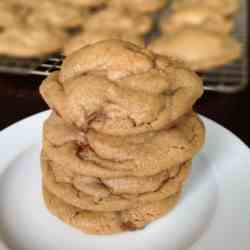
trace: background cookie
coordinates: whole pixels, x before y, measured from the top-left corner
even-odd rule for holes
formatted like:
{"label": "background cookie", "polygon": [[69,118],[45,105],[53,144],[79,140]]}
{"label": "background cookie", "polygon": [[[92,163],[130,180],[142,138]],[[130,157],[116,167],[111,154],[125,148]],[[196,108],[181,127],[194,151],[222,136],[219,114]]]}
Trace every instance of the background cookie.
{"label": "background cookie", "polygon": [[84,21],[85,21],[87,17],[87,13],[88,12],[83,9],[72,6],[74,5],[68,4],[63,3],[65,4],[60,3],[60,1],[52,1],[44,0],[37,5],[38,6],[33,7],[33,11],[27,16],[27,22],[31,24],[41,24],[46,23],[58,29],[59,28],[69,28],[74,27],[81,26]]}
{"label": "background cookie", "polygon": [[135,1],[127,0],[111,0],[110,3],[111,6],[118,8],[123,8],[128,9],[132,11],[135,11],[143,13],[150,13],[158,11],[164,7],[168,1],[166,0],[133,0]]}
{"label": "background cookie", "polygon": [[194,26],[206,30],[218,32],[223,33],[228,33],[232,31],[233,27],[233,20],[224,17],[213,10],[205,7],[206,6],[199,6],[188,6],[177,11],[172,11],[171,15],[161,18],[160,23],[160,28],[163,33],[167,32],[168,33],[176,32],[177,30],[187,26]]}
{"label": "background cookie", "polygon": [[172,8],[175,10],[179,10],[188,6],[202,5],[208,8],[212,8],[216,13],[219,13],[226,16],[229,16],[236,12],[238,10],[240,2],[239,0],[175,0],[173,3]]}
{"label": "background cookie", "polygon": [[69,55],[83,47],[87,45],[90,45],[100,41],[113,39],[117,39],[121,40],[128,41],[142,47],[145,47],[144,39],[141,37],[137,35],[130,33],[126,33],[115,31],[109,30],[104,31],[92,32],[90,31],[82,32],[74,37],[68,41],[64,48],[64,55],[68,56]]}
{"label": "background cookie", "polygon": [[223,65],[232,61],[240,57],[241,51],[241,46],[239,42],[230,35],[222,34],[219,33],[192,27],[184,27],[176,32],[156,39],[148,47],[156,53],[164,54],[183,61],[194,70],[199,71],[205,70],[217,67]]}
{"label": "background cookie", "polygon": [[131,33],[139,35],[143,35],[151,30],[153,20],[148,16],[138,13],[131,11],[120,9],[112,8],[110,7],[100,11],[91,17],[85,22],[84,26],[86,31],[96,31],[96,32],[104,30],[119,31],[117,32]]}
{"label": "background cookie", "polygon": [[147,203],[161,200],[166,199],[171,196],[181,191],[182,186],[188,175],[190,167],[190,164],[188,163],[182,166],[177,176],[165,182],[158,190],[154,192],[150,192],[133,196],[114,195],[112,194],[106,197],[99,200],[95,199],[95,197],[78,190],[70,184],[60,183],[56,182],[55,175],[54,177],[53,171],[48,161],[42,161],[43,179],[43,185],[52,193],[67,203],[82,209],[84,210],[99,211],[119,211],[134,208],[143,205]]}
{"label": "background cookie", "polygon": [[34,27],[30,25],[21,25],[19,26],[13,27],[3,30],[0,34],[0,54],[8,55],[12,56],[21,57],[38,57],[42,56],[59,51],[62,47],[68,36],[62,31],[58,30],[52,30],[48,27],[43,25]]}

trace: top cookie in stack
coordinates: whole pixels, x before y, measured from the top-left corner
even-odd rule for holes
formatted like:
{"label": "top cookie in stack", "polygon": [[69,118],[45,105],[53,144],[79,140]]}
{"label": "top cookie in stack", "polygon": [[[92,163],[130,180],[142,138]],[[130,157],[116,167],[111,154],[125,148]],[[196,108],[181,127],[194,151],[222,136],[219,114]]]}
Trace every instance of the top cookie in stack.
{"label": "top cookie in stack", "polygon": [[202,83],[198,76],[181,64],[174,61],[166,57],[158,56],[147,50],[136,46],[130,43],[120,42],[113,40],[108,42],[103,42],[97,43],[91,46],[87,46],[68,57],[64,60],[61,71],[51,74],[44,82],[41,89],[41,92],[45,100],[51,108],[57,112],[68,124],[73,124],[79,128],[85,130],[92,127],[97,132],[113,135],[129,135],[158,130],[164,128],[171,126],[181,117],[192,110],[192,107],[195,102],[203,93]]}
{"label": "top cookie in stack", "polygon": [[183,184],[188,175],[192,159],[202,146],[204,141],[204,126],[192,109],[193,104],[203,94],[202,83],[198,76],[183,65],[167,57],[156,55],[150,51],[127,42],[116,40],[107,40],[83,47],[66,58],[60,71],[52,73],[42,84],[40,88],[41,93],[47,103],[54,111],[44,125],[42,161],[44,200],[49,210],[64,221],[88,233],[101,234],[109,234],[127,230],[132,230],[142,228],[150,222],[164,215],[174,207],[179,199]]}

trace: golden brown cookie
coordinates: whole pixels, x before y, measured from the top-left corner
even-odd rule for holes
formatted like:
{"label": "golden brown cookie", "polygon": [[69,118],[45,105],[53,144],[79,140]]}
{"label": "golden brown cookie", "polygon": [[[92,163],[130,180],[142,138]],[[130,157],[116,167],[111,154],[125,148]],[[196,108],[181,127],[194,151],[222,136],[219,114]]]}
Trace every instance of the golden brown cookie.
{"label": "golden brown cookie", "polygon": [[180,165],[192,159],[195,154],[199,151],[204,142],[204,129],[203,125],[196,114],[191,114],[184,117],[171,129],[124,137],[112,136],[96,133],[93,129],[84,134],[75,132],[75,129],[68,126],[64,126],[63,122],[58,119],[49,118],[45,123],[44,128],[44,144],[43,151],[49,160],[62,167],[80,175],[105,178],[113,178],[131,176],[143,177],[144,176],[152,176]]}
{"label": "golden brown cookie", "polygon": [[87,12],[82,9],[81,9],[69,4],[60,3],[59,1],[52,1],[44,0],[39,3],[40,4],[33,7],[33,10],[27,18],[27,23],[34,24],[38,24],[47,23],[53,27],[62,28],[69,28],[74,27],[81,26],[84,21],[86,20],[87,16]]}
{"label": "golden brown cookie", "polygon": [[62,47],[67,38],[66,34],[62,31],[58,30],[51,30],[49,27],[40,25],[33,26],[27,25],[20,25],[14,27],[3,29],[0,34],[0,54],[18,57],[38,57],[59,51]]}
{"label": "golden brown cookie", "polygon": [[105,30],[117,31],[121,33],[132,33],[138,35],[142,35],[150,31],[152,26],[152,19],[148,16],[128,10],[111,8],[111,7],[100,11],[94,15],[90,16],[84,23],[84,28],[86,31],[97,32]]}
{"label": "golden brown cookie", "polygon": [[14,2],[8,1],[0,1],[0,29],[5,28],[10,28],[15,27],[19,25],[25,21],[25,17],[30,13],[31,9],[27,6],[19,4]]}
{"label": "golden brown cookie", "polygon": [[110,1],[108,0],[58,0],[58,1],[63,3],[70,4],[81,7],[94,7],[99,6],[105,4],[106,4]]}
{"label": "golden brown cookie", "polygon": [[239,42],[230,35],[222,34],[215,32],[205,30],[192,27],[184,27],[176,32],[165,36],[160,37],[153,41],[148,47],[155,52],[162,55],[167,55],[177,59],[182,60],[189,66],[194,70],[199,71],[206,70],[220,66],[229,63],[234,60],[240,57],[241,51],[241,46]]}
{"label": "golden brown cookie", "polygon": [[93,234],[111,234],[118,233],[124,231],[140,229],[142,228],[152,221],[157,219],[161,217],[171,211],[175,206],[179,199],[179,194],[172,196],[167,199],[162,200],[157,202],[151,203],[146,204],[142,207],[135,208],[130,210],[125,210],[121,212],[97,212],[82,210],[76,207],[69,204],[58,198],[44,187],[43,188],[43,195],[45,203],[49,211],[57,217],[66,223],[81,230],[86,233]]}
{"label": "golden brown cookie", "polygon": [[82,32],[77,35],[67,42],[64,48],[64,55],[68,56],[69,55],[83,47],[87,45],[90,45],[100,41],[112,39],[117,39],[121,40],[128,41],[142,47],[145,47],[144,39],[139,36],[132,34],[134,33],[128,34],[116,31],[106,30],[105,31],[101,31],[95,32],[97,31],[91,32],[92,31]]}
{"label": "golden brown cookie", "polygon": [[202,82],[197,75],[181,64],[169,58],[156,55],[150,51],[127,42],[116,40],[109,40],[100,42],[87,46],[72,54],[65,59],[60,72],[54,72],[41,84],[40,91],[43,97],[50,107],[55,110],[64,120],[67,124],[73,124],[82,130],[86,130],[87,127],[102,133],[114,135],[129,135],[158,130],[171,125],[178,119],[186,113],[191,111],[193,105],[203,92]]}
{"label": "golden brown cookie", "polygon": [[141,206],[150,202],[153,202],[165,199],[180,192],[184,183],[188,176],[190,168],[190,163],[187,163],[181,166],[179,172],[177,176],[170,179],[163,183],[157,190],[153,192],[149,192],[141,194],[133,195],[119,195],[110,193],[109,195],[96,199],[96,197],[88,192],[88,193],[81,191],[75,187],[71,184],[57,182],[52,168],[50,165],[49,161],[42,160],[43,180],[43,185],[52,193],[67,203],[85,210],[110,212],[111,211],[118,211],[135,208]]}
{"label": "golden brown cookie", "polygon": [[111,0],[109,4],[113,7],[117,8],[121,8],[130,9],[128,10],[144,13],[150,13],[158,11],[163,8],[166,4],[167,1],[165,0],[123,0]]}
{"label": "golden brown cookie", "polygon": [[176,32],[177,30],[187,26],[193,26],[207,30],[211,31],[215,31],[221,33],[228,33],[232,31],[233,27],[233,20],[225,17],[219,14],[210,8],[206,8],[205,6],[201,6],[197,5],[198,6],[188,6],[177,11],[172,12],[171,15],[166,16],[161,19],[160,24],[161,30],[164,34],[165,32],[169,33]]}
{"label": "golden brown cookie", "polygon": [[171,196],[166,199],[165,199],[151,203],[146,204],[133,209],[126,210],[121,212],[122,228],[124,230],[132,230],[141,229],[147,225],[149,223],[165,215],[173,209],[176,205],[179,199],[180,195],[180,193]]}
{"label": "golden brown cookie", "polygon": [[140,177],[129,176],[114,178],[103,178],[91,177],[84,175],[80,175],[70,170],[52,162],[50,164],[57,182],[68,183],[73,185],[77,189],[90,195],[94,196],[98,200],[107,197],[111,194],[121,194],[130,195],[143,193],[148,192],[152,192],[158,189],[165,181],[171,177],[175,177],[178,173],[180,167],[174,167],[169,170],[166,170],[158,174],[152,176]]}
{"label": "golden brown cookie", "polygon": [[215,12],[222,15],[229,16],[233,14],[239,9],[240,5],[240,1],[238,0],[177,0],[173,1],[172,9],[176,10],[180,10],[187,7],[188,6],[194,7],[195,6],[203,6],[206,8],[210,8]]}

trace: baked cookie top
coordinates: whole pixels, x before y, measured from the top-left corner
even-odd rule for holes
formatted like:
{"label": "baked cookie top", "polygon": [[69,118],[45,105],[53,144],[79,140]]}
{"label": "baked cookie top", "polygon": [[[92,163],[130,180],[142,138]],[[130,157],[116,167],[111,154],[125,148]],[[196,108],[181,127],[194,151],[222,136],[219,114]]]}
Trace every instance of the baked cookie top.
{"label": "baked cookie top", "polygon": [[164,35],[154,40],[149,46],[150,49],[156,53],[173,57],[183,61],[191,68],[198,71],[205,70],[217,67],[228,63],[240,57],[241,51],[241,46],[239,42],[230,35],[210,31],[198,28],[192,27],[184,27],[175,32],[164,36]]}
{"label": "baked cookie top", "polygon": [[222,33],[229,33],[233,28],[233,20],[225,17],[214,11],[213,9],[205,7],[204,5],[195,5],[193,6],[189,6],[182,8],[178,11],[174,11],[169,15],[161,18],[160,23],[160,28],[163,33],[167,32],[168,33],[176,32],[177,30],[182,28],[186,26],[193,26],[202,28],[206,30],[214,31]]}
{"label": "baked cookie top", "polygon": [[155,131],[170,126],[178,119],[186,113],[190,112],[195,101],[202,95],[203,91],[202,81],[197,75],[181,64],[167,57],[157,55],[146,49],[139,47],[128,42],[117,40],[109,40],[96,43],[85,47],[67,57],[64,61],[60,72],[54,72],[43,82],[40,88],[40,92],[47,103],[53,109],[69,124],[73,124],[82,130],[90,128],[102,133],[114,135],[128,135],[141,133],[149,131]]}

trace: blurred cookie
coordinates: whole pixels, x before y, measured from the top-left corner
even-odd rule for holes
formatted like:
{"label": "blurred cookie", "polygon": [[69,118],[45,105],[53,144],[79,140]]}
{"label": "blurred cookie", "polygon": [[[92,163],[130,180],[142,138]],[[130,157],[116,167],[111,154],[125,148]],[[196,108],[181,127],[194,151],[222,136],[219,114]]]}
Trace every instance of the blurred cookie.
{"label": "blurred cookie", "polygon": [[193,6],[189,6],[173,12],[169,15],[164,17],[160,20],[160,25],[161,31],[165,33],[165,32],[169,33],[176,32],[177,30],[187,26],[193,26],[207,30],[211,31],[215,31],[221,33],[228,33],[232,31],[233,27],[233,20],[224,17],[213,10],[202,6],[197,5]]}
{"label": "blurred cookie", "polygon": [[110,1],[108,0],[57,0],[63,3],[71,4],[76,6],[85,7],[94,7],[99,6],[103,4],[106,4]]}
{"label": "blurred cookie", "polygon": [[112,234],[117,233],[123,231],[134,230],[142,228],[152,221],[162,216],[171,211],[178,201],[179,197],[179,194],[169,197],[171,198],[166,199],[156,202],[147,204],[142,207],[138,207],[130,210],[125,210],[121,212],[96,212],[84,210],[78,208],[74,206],[70,205],[66,203],[62,200],[58,198],[44,187],[43,188],[43,195],[45,203],[49,211],[57,217],[66,223],[81,230],[86,233],[93,234]]}
{"label": "blurred cookie", "polygon": [[43,1],[39,3],[40,4],[34,7],[33,6],[33,10],[27,18],[27,23],[38,25],[41,24],[46,23],[52,26],[53,27],[57,27],[67,28],[81,26],[83,22],[84,22],[87,15],[87,12],[81,9],[69,4],[64,4],[57,1],[53,1],[43,0]]}
{"label": "blurred cookie", "polygon": [[152,26],[152,19],[148,16],[132,11],[121,9],[111,8],[111,7],[103,10],[89,17],[84,24],[84,28],[86,31],[97,32],[105,30],[115,31],[127,33],[132,33],[136,35],[142,35],[150,31]]}
{"label": "blurred cookie", "polygon": [[240,5],[240,1],[238,0],[176,0],[174,1],[173,2],[172,9],[176,10],[180,10],[187,7],[188,6],[192,7],[200,5],[204,6],[206,8],[210,8],[216,13],[221,14],[227,16],[229,16],[235,13],[239,9]]}
{"label": "blurred cookie", "polygon": [[38,57],[59,51],[63,46],[64,42],[66,41],[67,37],[63,31],[57,30],[52,30],[46,26],[37,25],[35,26],[21,25],[13,27],[4,29],[0,33],[0,54],[19,57]]}
{"label": "blurred cookie", "polygon": [[186,113],[191,111],[193,105],[203,92],[202,82],[197,75],[179,63],[166,57],[158,56],[147,50],[127,42],[116,40],[109,40],[96,43],[82,48],[77,53],[73,53],[65,59],[60,72],[54,72],[41,84],[40,91],[43,97],[50,107],[60,114],[66,123],[73,124],[82,130],[84,130],[88,127],[100,132],[113,135],[129,135],[158,130],[167,126],[171,126],[175,121]]}
{"label": "blurred cookie", "polygon": [[114,7],[117,8],[121,8],[130,9],[128,10],[144,13],[150,13],[158,11],[163,8],[166,4],[167,1],[165,0],[111,0],[109,4]]}
{"label": "blurred cookie", "polygon": [[6,1],[1,1],[0,4],[0,29],[4,28],[13,27],[17,26],[23,23],[24,23],[26,16],[30,13],[31,9],[24,5],[21,5],[17,3]]}
{"label": "blurred cookie", "polygon": [[90,31],[86,32],[82,32],[71,39],[67,42],[64,48],[64,55],[68,56],[69,55],[83,47],[87,45],[90,45],[100,41],[112,39],[117,39],[121,40],[128,41],[137,45],[143,47],[145,46],[144,39],[137,35],[132,34],[134,33],[128,34],[116,31],[107,30],[105,31],[92,32]]}
{"label": "blurred cookie", "polygon": [[182,60],[194,70],[199,71],[206,70],[224,65],[240,57],[241,51],[241,46],[239,42],[231,36],[226,34],[222,34],[201,29],[190,27],[184,27],[176,32],[171,34],[160,37],[154,40],[149,46],[150,49],[156,53],[163,55],[168,55],[168,56]]}

